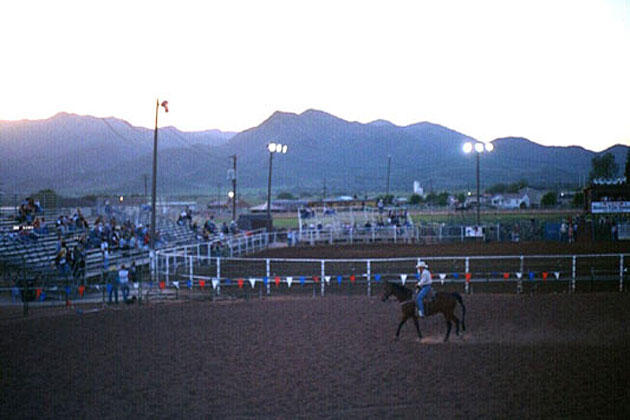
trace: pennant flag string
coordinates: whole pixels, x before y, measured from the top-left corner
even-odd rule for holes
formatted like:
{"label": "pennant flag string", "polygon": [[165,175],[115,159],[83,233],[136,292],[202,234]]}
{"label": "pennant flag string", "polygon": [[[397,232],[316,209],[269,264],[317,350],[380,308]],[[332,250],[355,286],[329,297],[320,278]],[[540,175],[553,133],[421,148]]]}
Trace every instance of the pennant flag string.
{"label": "pennant flag string", "polygon": [[406,274],[400,274],[401,282],[403,286],[405,285],[408,275]]}

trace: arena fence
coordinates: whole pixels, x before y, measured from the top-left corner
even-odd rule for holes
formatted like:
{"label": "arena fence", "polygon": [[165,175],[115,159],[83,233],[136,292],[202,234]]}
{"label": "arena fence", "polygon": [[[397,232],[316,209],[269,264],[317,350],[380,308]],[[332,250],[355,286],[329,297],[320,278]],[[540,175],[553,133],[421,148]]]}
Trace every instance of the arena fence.
{"label": "arena fence", "polygon": [[[253,294],[264,295],[293,295],[308,294],[324,296],[328,294],[365,294],[370,297],[383,281],[416,284],[415,265],[421,258],[357,259],[322,259],[240,258],[230,258],[199,256],[178,252],[159,251],[156,260],[156,280],[161,290],[172,288],[184,290],[190,295],[208,290],[216,297],[224,294],[234,297],[246,297]],[[531,293],[539,292],[614,291],[628,290],[623,280],[628,276],[627,266],[630,254],[594,254],[590,255],[539,255],[444,257],[423,258],[430,266],[436,288],[471,293],[475,291]]]}
{"label": "arena fence", "polygon": [[[130,297],[141,298],[144,303],[159,299],[192,299],[201,300],[255,298],[278,296],[303,296],[350,295],[379,296],[384,281],[413,286],[417,283],[415,265],[420,258],[363,259],[295,259],[227,257],[203,255],[201,247],[181,247],[168,251],[157,251],[155,258],[155,271],[152,276],[147,266],[139,266],[129,285]],[[529,293],[628,292],[628,266],[630,254],[593,254],[589,255],[566,255],[460,256],[422,258],[430,265],[435,290],[440,291],[457,291],[463,293]],[[25,317],[31,309],[79,303],[105,303],[122,292],[114,288],[117,271],[106,272],[100,282],[82,285],[74,285],[54,277],[43,283],[36,283],[27,278],[17,278],[13,286],[0,289],[0,300],[9,305],[23,305]]]}

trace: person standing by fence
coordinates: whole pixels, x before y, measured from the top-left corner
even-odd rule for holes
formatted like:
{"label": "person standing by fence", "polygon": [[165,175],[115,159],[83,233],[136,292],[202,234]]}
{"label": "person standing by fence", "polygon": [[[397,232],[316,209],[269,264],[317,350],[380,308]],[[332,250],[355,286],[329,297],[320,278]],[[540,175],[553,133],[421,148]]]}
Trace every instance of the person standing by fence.
{"label": "person standing by fence", "polygon": [[129,272],[124,264],[122,264],[121,268],[118,272],[118,281],[122,293],[123,301],[127,303],[129,292]]}

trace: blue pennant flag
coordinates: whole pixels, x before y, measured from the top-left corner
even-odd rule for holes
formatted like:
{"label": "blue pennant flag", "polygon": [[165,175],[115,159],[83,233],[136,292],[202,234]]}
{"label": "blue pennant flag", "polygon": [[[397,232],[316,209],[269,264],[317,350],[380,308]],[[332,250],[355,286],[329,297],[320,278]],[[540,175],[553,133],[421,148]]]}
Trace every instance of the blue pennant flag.
{"label": "blue pennant flag", "polygon": [[71,290],[70,286],[67,286],[65,289],[65,290],[67,294],[71,294]]}
{"label": "blue pennant flag", "polygon": [[300,280],[300,283],[303,287],[305,283],[305,277],[303,276],[301,276],[299,280]]}
{"label": "blue pennant flag", "polygon": [[193,286],[193,282],[190,280],[187,281],[187,285],[191,290]]}
{"label": "blue pennant flag", "polygon": [[149,289],[152,289],[153,287],[153,282],[149,282]]}
{"label": "blue pennant flag", "polygon": [[535,274],[532,270],[531,272],[530,270],[529,275],[530,280],[534,280]]}
{"label": "blue pennant flag", "polygon": [[492,272],[491,275],[493,277],[497,277],[499,276],[498,272]]}
{"label": "blue pennant flag", "polygon": [[228,285],[232,284],[231,283],[231,280],[228,278],[225,279],[225,284]]}
{"label": "blue pennant flag", "polygon": [[337,279],[338,284],[341,284],[342,282],[342,278],[343,278],[340,274],[339,276],[338,274]]}
{"label": "blue pennant flag", "polygon": [[40,301],[44,302],[43,301],[45,300],[46,296],[46,295],[43,291],[40,295]]}
{"label": "blue pennant flag", "polygon": [[110,284],[107,284],[106,289],[108,294],[112,292],[113,288],[114,287]]}
{"label": "blue pennant flag", "polygon": [[375,274],[375,280],[376,282],[380,282],[381,278],[381,275],[379,274]]}
{"label": "blue pennant flag", "polygon": [[268,284],[268,277],[266,276],[264,277],[263,278],[263,282],[266,287]]}
{"label": "blue pennant flag", "polygon": [[453,277],[456,279],[460,278],[459,277],[459,275],[456,271],[456,273],[453,273]]}

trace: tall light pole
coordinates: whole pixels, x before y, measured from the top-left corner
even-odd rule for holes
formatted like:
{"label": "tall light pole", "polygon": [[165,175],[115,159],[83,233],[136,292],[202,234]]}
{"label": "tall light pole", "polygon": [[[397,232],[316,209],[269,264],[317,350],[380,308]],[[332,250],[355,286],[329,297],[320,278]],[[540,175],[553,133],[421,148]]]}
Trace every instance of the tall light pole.
{"label": "tall light pole", "polygon": [[476,205],[477,209],[476,214],[476,225],[480,227],[480,157],[481,153],[486,152],[491,152],[494,147],[492,143],[472,142],[466,142],[463,146],[463,151],[467,154],[475,152],[476,158],[476,180],[477,188],[476,193],[477,201]]}
{"label": "tall light pole", "polygon": [[[157,170],[158,131],[158,115],[159,107],[163,106],[166,112],[168,112],[168,101],[164,101],[160,104],[159,99],[156,99],[156,108],[155,121],[154,138],[153,161],[152,184],[151,213],[150,236],[150,256],[151,280],[155,282],[157,272],[156,270],[157,266],[156,261],[155,246],[156,224],[156,192]],[[139,283],[138,301],[141,306],[142,303],[142,282]]]}
{"label": "tall light pole", "polygon": [[160,105],[159,99],[156,99],[155,125],[154,134],[153,164],[152,181],[152,191],[151,214],[150,243],[150,248],[153,253],[155,250],[155,239],[156,217],[156,193],[157,171],[157,162],[158,140],[158,115],[159,107],[163,106],[166,112],[168,112],[168,101],[163,101]]}
{"label": "tall light pole", "polygon": [[272,171],[272,167],[273,157],[274,153],[279,153],[286,154],[288,147],[289,146],[278,143],[268,143],[269,157],[269,164],[268,183],[267,206],[267,232],[271,232],[272,227],[271,218],[271,187]]}

